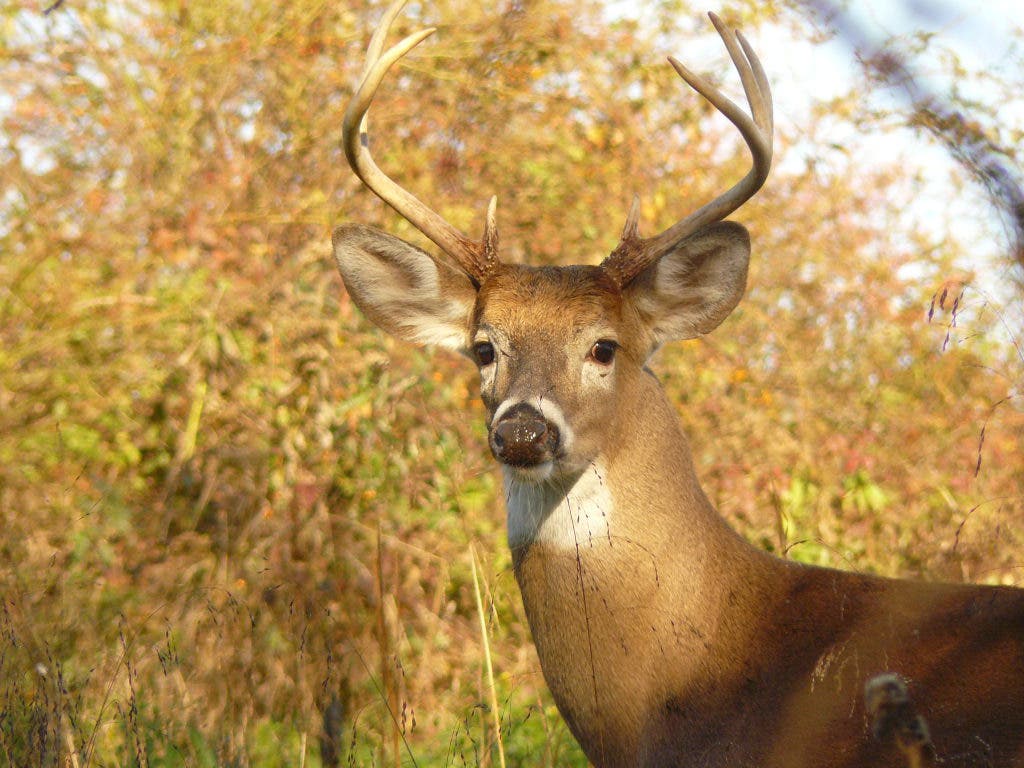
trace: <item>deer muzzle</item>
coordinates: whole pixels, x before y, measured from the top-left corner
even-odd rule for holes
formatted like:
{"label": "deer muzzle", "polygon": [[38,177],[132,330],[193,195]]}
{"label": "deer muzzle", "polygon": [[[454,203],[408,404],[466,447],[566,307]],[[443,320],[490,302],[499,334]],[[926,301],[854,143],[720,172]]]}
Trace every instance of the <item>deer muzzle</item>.
{"label": "deer muzzle", "polygon": [[531,405],[521,403],[509,409],[491,429],[489,439],[489,444],[495,458],[504,464],[516,467],[534,467],[553,460],[557,457],[560,445],[560,430]]}

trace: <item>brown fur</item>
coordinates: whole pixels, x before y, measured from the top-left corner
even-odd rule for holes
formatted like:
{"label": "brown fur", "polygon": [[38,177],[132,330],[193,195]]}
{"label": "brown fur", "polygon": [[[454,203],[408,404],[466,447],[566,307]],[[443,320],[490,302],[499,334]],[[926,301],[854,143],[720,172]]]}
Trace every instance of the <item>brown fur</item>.
{"label": "brown fur", "polygon": [[607,471],[617,511],[628,509],[630,518],[612,539],[581,548],[577,557],[532,547],[515,553],[515,569],[545,676],[569,725],[596,766],[889,766],[902,764],[894,746],[872,742],[862,699],[864,683],[878,673],[894,670],[909,680],[946,766],[1024,766],[1024,593],[1016,589],[912,583],[809,567],[778,560],[754,549],[726,529],[695,483],[684,436],[667,425],[671,410],[651,378],[630,401],[645,405],[630,411],[631,427],[622,429],[619,457]]}

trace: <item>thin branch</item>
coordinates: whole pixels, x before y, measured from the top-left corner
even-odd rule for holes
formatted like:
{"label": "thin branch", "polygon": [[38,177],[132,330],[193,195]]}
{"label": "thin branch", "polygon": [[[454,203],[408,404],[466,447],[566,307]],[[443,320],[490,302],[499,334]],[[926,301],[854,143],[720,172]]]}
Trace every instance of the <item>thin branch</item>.
{"label": "thin branch", "polygon": [[832,0],[805,0],[805,4],[821,19],[834,26],[839,36],[851,46],[867,71],[883,82],[903,92],[911,108],[910,125],[920,127],[932,134],[987,193],[992,206],[1009,218],[1011,256],[1024,268],[1024,187],[1020,169],[1013,163],[1013,153],[986,136],[981,126],[928,86],[917,74],[911,62],[904,56],[876,40],[863,25],[857,22],[841,4]]}

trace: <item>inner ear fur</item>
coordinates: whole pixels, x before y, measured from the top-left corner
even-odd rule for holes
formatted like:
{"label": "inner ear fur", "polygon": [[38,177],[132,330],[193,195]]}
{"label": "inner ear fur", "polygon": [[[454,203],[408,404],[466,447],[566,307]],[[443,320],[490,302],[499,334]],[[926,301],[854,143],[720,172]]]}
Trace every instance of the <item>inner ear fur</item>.
{"label": "inner ear fur", "polygon": [[656,347],[671,340],[689,339],[708,333],[718,326],[734,309],[745,291],[750,252],[750,237],[743,225],[732,222],[719,222],[703,229],[683,240],[633,280],[624,291],[652,333]]}
{"label": "inner ear fur", "polygon": [[470,319],[476,296],[476,288],[465,273],[435,259],[425,251],[396,237],[373,228],[360,225],[343,225],[334,231],[332,240],[336,262],[347,290],[354,302],[373,323],[395,337],[418,344],[441,346],[463,352],[466,345]]}

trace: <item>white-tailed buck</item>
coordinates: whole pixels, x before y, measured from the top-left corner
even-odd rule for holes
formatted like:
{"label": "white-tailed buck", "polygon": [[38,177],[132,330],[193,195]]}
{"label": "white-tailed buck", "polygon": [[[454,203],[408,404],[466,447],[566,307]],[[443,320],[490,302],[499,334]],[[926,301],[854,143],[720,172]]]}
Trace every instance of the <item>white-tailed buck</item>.
{"label": "white-tailed buck", "polygon": [[739,73],[751,112],[749,116],[697,74],[670,58],[679,75],[737,126],[754,156],[752,171],[726,193],[654,237],[641,238],[635,201],[617,247],[599,266],[531,267],[500,262],[493,198],[481,241],[472,241],[380,171],[369,153],[366,113],[386,70],[434,30],[419,31],[385,51],[385,36],[404,3],[396,2],[370,41],[363,77],[344,116],[344,148],[350,164],[364,184],[424,233],[446,255],[442,259],[366,225],[343,225],[333,233],[334,253],[350,297],[376,325],[401,339],[461,351],[478,365],[491,449],[504,473],[508,534],[517,579],[544,675],[560,711],[590,760],[597,766],[852,767],[905,765],[899,745],[874,738],[863,694],[868,681],[890,671],[902,677],[928,728],[942,766],[1024,766],[1024,589],[916,583],[811,567],[773,557],[734,534],[705,497],[672,405],[645,364],[661,344],[710,332],[726,318],[744,293],[750,248],[745,228],[724,220],[760,188],[768,175],[772,152],[772,106],[767,78],[749,43],[711,16]]}

